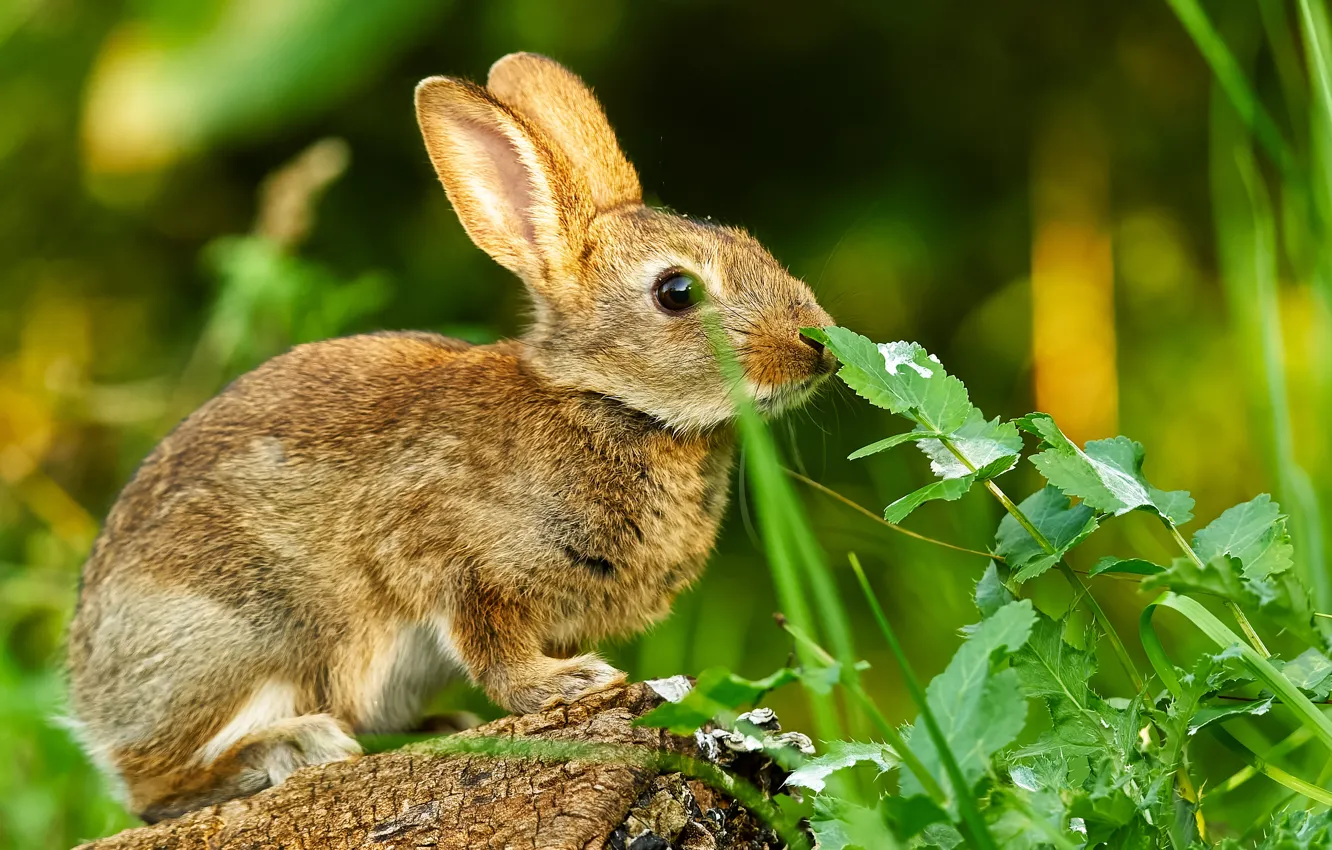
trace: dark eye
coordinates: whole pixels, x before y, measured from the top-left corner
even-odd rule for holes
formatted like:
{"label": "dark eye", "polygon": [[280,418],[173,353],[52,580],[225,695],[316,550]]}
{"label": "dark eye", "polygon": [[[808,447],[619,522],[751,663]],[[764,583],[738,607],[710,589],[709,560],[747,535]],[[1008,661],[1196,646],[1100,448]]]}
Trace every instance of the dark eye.
{"label": "dark eye", "polygon": [[687,310],[703,300],[704,288],[698,280],[689,274],[677,271],[673,271],[662,277],[655,286],[654,295],[659,305],[668,312],[677,313]]}

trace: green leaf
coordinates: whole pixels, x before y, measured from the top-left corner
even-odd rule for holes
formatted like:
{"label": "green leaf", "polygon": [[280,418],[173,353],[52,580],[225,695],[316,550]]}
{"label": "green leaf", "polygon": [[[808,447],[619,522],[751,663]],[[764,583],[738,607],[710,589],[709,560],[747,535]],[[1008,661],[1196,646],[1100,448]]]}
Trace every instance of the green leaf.
{"label": "green leaf", "polygon": [[930,432],[922,431],[912,431],[895,435],[868,445],[848,455],[848,460],[856,460],[882,452],[908,441],[925,439],[930,436]]}
{"label": "green leaf", "polygon": [[803,667],[795,673],[805,688],[814,693],[823,696],[830,694],[834,686],[842,680],[843,665],[835,661],[824,666]]}
{"label": "green leaf", "polygon": [[935,500],[954,501],[969,491],[975,480],[975,475],[968,475],[961,478],[950,478],[931,483],[896,500],[885,509],[884,516],[887,521],[896,524],[900,523],[924,502]]}
{"label": "green leaf", "polygon": [[828,742],[824,753],[808,760],[791,772],[784,785],[805,787],[817,792],[824,790],[827,777],[837,771],[862,763],[876,764],[880,773],[890,770],[900,764],[896,754],[888,745],[873,742],[839,741]]}
{"label": "green leaf", "polygon": [[942,366],[915,343],[897,342],[876,345],[867,338],[846,329],[834,326],[823,329],[827,345],[843,365],[838,374],[847,385],[871,403],[910,418],[925,429],[936,433],[947,434],[961,428],[973,411],[964,385],[956,378],[947,375]]}
{"label": "green leaf", "polygon": [[708,722],[718,718],[728,724],[733,721],[737,709],[753,703],[768,691],[796,680],[798,675],[794,670],[784,668],[763,679],[755,681],[742,678],[721,667],[714,667],[701,672],[694,687],[678,702],[666,702],[634,721],[634,725],[665,728],[676,734],[687,735]]}
{"label": "green leaf", "polygon": [[1202,593],[1218,596],[1290,630],[1308,643],[1322,645],[1321,637],[1311,624],[1312,614],[1307,588],[1290,572],[1262,578],[1247,579],[1243,576],[1241,563],[1238,558],[1222,555],[1205,562],[1201,568],[1189,558],[1176,558],[1164,571],[1146,578],[1142,585],[1143,589],[1168,589],[1178,593]]}
{"label": "green leaf", "polygon": [[928,796],[912,796],[908,797],[886,796],[880,800],[879,807],[880,812],[891,825],[896,836],[903,841],[908,841],[932,825],[947,822],[948,816]]}
{"label": "green leaf", "polygon": [[964,463],[938,439],[922,439],[917,446],[931,461],[931,470],[940,478],[961,478],[973,472],[987,468],[995,470],[983,478],[996,477],[1016,465],[1023,444],[1014,423],[1002,422],[997,418],[987,422],[979,409],[972,407],[967,420],[947,437],[952,448],[966,459],[970,466]]}
{"label": "green leaf", "polygon": [[1093,576],[1109,573],[1113,574],[1152,575],[1162,572],[1166,569],[1152,562],[1137,558],[1124,559],[1113,556],[1107,556],[1099,559],[1095,565],[1089,570],[1088,575]]}
{"label": "green leaf", "polygon": [[[1253,850],[1323,850],[1332,845],[1332,812],[1326,811],[1315,813],[1297,809],[1278,814],[1266,830],[1263,839]],[[1216,850],[1247,850],[1253,845],[1233,839],[1227,839],[1216,845]]]}
{"label": "green leaf", "polygon": [[811,830],[815,836],[819,850],[877,850],[881,848],[888,850],[901,846],[891,832],[883,814],[878,810],[859,805],[838,797],[820,795],[814,799],[814,812],[809,821]]}
{"label": "green leaf", "polygon": [[1224,704],[1206,705],[1199,708],[1192,715],[1187,724],[1187,731],[1190,736],[1211,724],[1232,719],[1238,716],[1260,716],[1266,714],[1273,706],[1273,698],[1245,702],[1239,701]]}
{"label": "green leaf", "polygon": [[1175,558],[1168,567],[1144,580],[1142,589],[1168,588],[1177,592],[1198,592],[1212,594],[1246,605],[1255,600],[1246,589],[1241,579],[1238,560],[1222,556],[1206,562],[1200,567],[1190,558]]}
{"label": "green leaf", "polygon": [[1057,753],[1062,757],[1093,754],[1103,751],[1107,745],[1103,704],[1090,689],[1089,683],[1097,668],[1094,654],[1075,648],[1064,639],[1064,623],[1039,614],[1029,640],[1012,660],[1025,696],[1044,700],[1052,718],[1052,728],[1035,744],[1019,752],[1020,757]]}
{"label": "green leaf", "polygon": [[1157,607],[1168,607],[1184,615],[1219,647],[1225,649],[1235,647],[1243,662],[1263,684],[1276,694],[1296,717],[1328,746],[1332,749],[1332,722],[1271,664],[1205,608],[1193,599],[1167,592],[1145,608],[1140,618],[1140,637],[1144,648],[1156,672],[1172,693],[1178,695],[1183,692],[1181,682],[1168,658],[1152,624],[1152,617]]}
{"label": "green leaf", "polygon": [[1144,452],[1141,444],[1122,436],[1087,443],[1085,450],[1080,449],[1061,432],[1048,414],[1034,413],[1017,420],[1018,426],[1040,437],[1043,451],[1029,459],[1047,479],[1067,495],[1078,498],[1097,511],[1118,515],[1137,509],[1152,510],[1175,525],[1186,523],[1192,518],[1193,499],[1184,491],[1165,492],[1152,487],[1141,474]]}
{"label": "green leaf", "polygon": [[1048,486],[1028,497],[1019,505],[1019,509],[1056,550],[1054,554],[1048,554],[1012,515],[1005,515],[1000,523],[996,537],[996,552],[1003,557],[1008,567],[1014,574],[1013,581],[1022,582],[1039,575],[1054,565],[1068,550],[1082,541],[1098,527],[1098,521],[1094,511],[1084,503],[1072,506],[1068,497],[1053,486]]}
{"label": "green leaf", "polygon": [[1013,595],[999,578],[998,570],[995,562],[991,561],[981,578],[977,583],[975,593],[975,603],[983,618],[988,618],[1014,599]]}
{"label": "green leaf", "polygon": [[[1026,643],[1037,616],[1029,599],[1008,603],[978,625],[959,649],[944,671],[933,679],[926,690],[926,700],[936,717],[945,743],[955,756],[965,781],[971,786],[985,773],[991,755],[1014,740],[1025,725],[1026,705],[1015,670],[1006,669],[994,674],[991,669],[994,655],[1014,653]],[[932,739],[924,733],[921,717],[917,719],[906,741],[943,788],[949,788],[948,778]],[[922,793],[919,783],[910,773],[901,778],[902,792],[907,795]],[[969,794],[970,788],[953,790],[952,795]]]}
{"label": "green leaf", "polygon": [[1316,700],[1326,700],[1332,690],[1332,662],[1321,652],[1312,648],[1307,650],[1290,662],[1278,665],[1277,660],[1273,659],[1274,666],[1278,666],[1283,675],[1297,687],[1308,693]]}
{"label": "green leaf", "polygon": [[1080,711],[1090,711],[1090,695],[1089,682],[1096,670],[1096,662],[1092,653],[1077,649],[1064,639],[1064,623],[1039,613],[1033,625],[1030,638],[1014,656],[1014,667],[1018,672],[1024,693],[1029,697],[1068,700]]}
{"label": "green leaf", "polygon": [[1247,579],[1263,579],[1290,569],[1293,563],[1293,549],[1286,529],[1285,518],[1278,505],[1266,494],[1261,494],[1252,500],[1230,508],[1194,536],[1192,548],[1205,563],[1222,556],[1236,557],[1243,565],[1242,574]]}

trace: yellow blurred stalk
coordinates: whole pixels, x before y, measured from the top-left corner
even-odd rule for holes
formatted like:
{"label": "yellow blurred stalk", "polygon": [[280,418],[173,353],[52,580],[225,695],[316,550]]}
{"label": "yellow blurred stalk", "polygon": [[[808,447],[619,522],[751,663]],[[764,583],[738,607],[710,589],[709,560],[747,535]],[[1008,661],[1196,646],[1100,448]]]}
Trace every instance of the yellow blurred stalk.
{"label": "yellow blurred stalk", "polygon": [[1036,407],[1054,416],[1064,431],[1077,443],[1113,435],[1117,432],[1118,397],[1112,249],[1108,210],[1108,161],[1104,137],[1094,118],[1073,107],[1052,109],[1037,132],[1032,168],[1033,245],[1032,250],[1032,346]]}
{"label": "yellow blurred stalk", "polygon": [[67,491],[41,469],[42,462],[55,445],[59,422],[56,408],[60,398],[85,383],[91,356],[91,325],[87,304],[75,298],[43,292],[29,305],[21,333],[19,349],[10,362],[0,362],[0,485],[9,489],[20,503],[47,526],[72,551],[82,553],[89,548],[98,529],[97,522]]}

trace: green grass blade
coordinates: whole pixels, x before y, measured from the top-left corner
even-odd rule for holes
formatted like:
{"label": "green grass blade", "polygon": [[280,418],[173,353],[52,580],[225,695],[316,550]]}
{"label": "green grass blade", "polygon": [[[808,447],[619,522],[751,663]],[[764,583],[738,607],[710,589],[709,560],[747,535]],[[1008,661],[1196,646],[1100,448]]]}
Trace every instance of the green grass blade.
{"label": "green grass blade", "polygon": [[[732,399],[738,414],[738,426],[759,520],[760,532],[783,614],[800,629],[811,635],[827,634],[840,662],[849,667],[856,664],[849,620],[841,604],[825,558],[809,526],[804,510],[787,478],[775,439],[743,390],[743,372],[714,313],[704,317],[704,325],[724,375],[733,388]],[[818,736],[828,741],[845,737],[833,696],[807,690]],[[818,628],[801,579],[806,579],[819,609],[823,630]],[[795,648],[803,666],[817,667],[817,659],[798,643]]]}
{"label": "green grass blade", "polygon": [[1238,113],[1283,173],[1293,174],[1297,167],[1296,161],[1280,130],[1259,100],[1255,91],[1231,52],[1207,16],[1198,0],[1167,0],[1211,68],[1219,84]]}
{"label": "green grass blade", "polygon": [[[807,633],[819,634],[802,580],[802,573],[808,578],[821,571],[822,564],[809,562],[794,539],[792,529],[805,523],[803,513],[794,503],[772,436],[756,412],[742,408],[740,428],[761,534],[780,605],[785,616]],[[817,734],[827,740],[842,738],[844,734],[833,696],[806,690],[812,706]],[[805,667],[818,666],[817,661],[797,644],[797,654]]]}
{"label": "green grass blade", "polygon": [[1316,97],[1317,108],[1322,114],[1325,126],[1332,127],[1332,41],[1329,37],[1326,12],[1322,5],[1311,0],[1298,0],[1301,33],[1304,46],[1309,75]]}
{"label": "green grass blade", "polygon": [[959,812],[967,825],[973,841],[979,848],[997,848],[957,761],[929,705],[924,691],[914,673],[897,638],[872,589],[856,555],[852,553],[848,558],[877,623],[902,671],[910,696],[918,706],[927,729],[951,782],[958,801]]}
{"label": "green grass blade", "polygon": [[1292,530],[1300,545],[1296,547],[1297,564],[1304,579],[1314,590],[1319,605],[1332,604],[1332,590],[1329,586],[1324,561],[1320,506],[1308,475],[1297,461],[1285,367],[1285,347],[1277,284],[1276,224],[1267,192],[1256,164],[1246,149],[1236,151],[1237,168],[1247,196],[1252,217],[1253,237],[1253,287],[1257,310],[1258,331],[1272,432],[1273,451],[1281,497],[1291,515]]}
{"label": "green grass blade", "polygon": [[1208,726],[1212,734],[1251,768],[1289,789],[1325,806],[1332,806],[1332,792],[1301,779],[1273,765],[1250,749],[1219,725]]}
{"label": "green grass blade", "polygon": [[[1299,726],[1288,736],[1270,747],[1264,759],[1269,760],[1286,755],[1300,748],[1314,736],[1307,726]],[[1241,786],[1259,772],[1251,765],[1247,765],[1223,781],[1214,785],[1206,796],[1211,797],[1230,792]]]}
{"label": "green grass blade", "polygon": [[1144,648],[1155,670],[1172,694],[1179,694],[1182,690],[1174,669],[1156,633],[1152,620],[1157,607],[1167,607],[1181,613],[1221,649],[1236,647],[1245,666],[1295,714],[1328,748],[1332,750],[1332,722],[1276,668],[1196,600],[1167,591],[1146,607],[1140,618],[1140,633]]}

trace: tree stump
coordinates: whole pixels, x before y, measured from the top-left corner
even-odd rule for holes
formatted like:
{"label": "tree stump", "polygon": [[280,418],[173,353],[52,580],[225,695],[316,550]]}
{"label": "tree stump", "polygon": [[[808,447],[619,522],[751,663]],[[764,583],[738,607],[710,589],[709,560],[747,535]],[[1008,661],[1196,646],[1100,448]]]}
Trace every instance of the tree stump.
{"label": "tree stump", "polygon": [[[248,797],[197,811],[171,821],[132,830],[81,846],[81,850],[217,850],[247,848],[429,848],[468,850],[511,848],[562,850],[764,850],[782,845],[750,811],[697,780],[638,764],[500,757],[473,754],[433,755],[418,747],[302,769],[278,786]],[[700,754],[697,742],[659,729],[633,726],[632,721],[664,701],[647,683],[638,683],[593,694],[575,703],[524,716],[510,716],[459,734],[461,738],[525,738],[641,747],[693,756]],[[772,784],[768,778],[750,776],[765,788]],[[754,764],[750,771],[771,769]]]}

